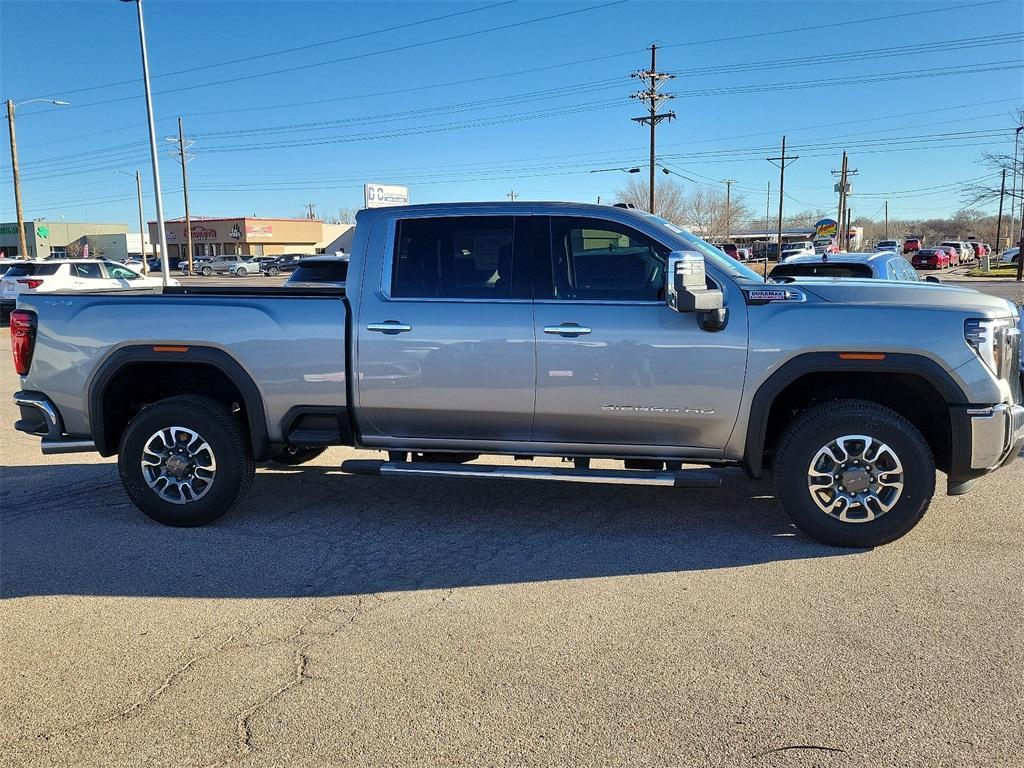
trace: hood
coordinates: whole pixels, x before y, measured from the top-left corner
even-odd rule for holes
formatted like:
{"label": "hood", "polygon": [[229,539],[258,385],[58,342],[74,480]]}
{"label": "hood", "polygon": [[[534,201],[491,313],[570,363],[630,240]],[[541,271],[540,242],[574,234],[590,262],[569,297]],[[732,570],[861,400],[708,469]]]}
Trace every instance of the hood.
{"label": "hood", "polygon": [[1008,300],[982,293],[970,288],[925,282],[902,282],[871,279],[800,278],[786,285],[799,287],[825,301],[850,305],[901,306],[982,312],[995,316],[1007,317],[1014,313]]}

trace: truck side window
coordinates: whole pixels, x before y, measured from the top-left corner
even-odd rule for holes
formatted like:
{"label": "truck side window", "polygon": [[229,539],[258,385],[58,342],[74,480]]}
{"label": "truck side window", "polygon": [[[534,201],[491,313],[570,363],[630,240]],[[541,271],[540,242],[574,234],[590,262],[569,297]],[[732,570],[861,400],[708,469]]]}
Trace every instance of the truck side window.
{"label": "truck side window", "polygon": [[468,217],[443,217],[399,220],[397,224],[390,296],[398,298],[460,298],[505,299],[511,298],[515,217],[472,216]]}
{"label": "truck side window", "polygon": [[573,300],[661,301],[664,297],[664,274],[668,249],[629,227],[618,223],[597,219],[553,217],[551,221],[551,245],[553,277],[555,298]]}

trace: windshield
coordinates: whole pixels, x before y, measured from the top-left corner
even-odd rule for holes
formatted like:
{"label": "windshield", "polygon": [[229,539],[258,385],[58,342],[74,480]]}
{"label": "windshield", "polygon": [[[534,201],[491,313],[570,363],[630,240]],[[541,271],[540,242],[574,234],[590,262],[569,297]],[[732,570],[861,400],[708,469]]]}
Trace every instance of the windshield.
{"label": "windshield", "polygon": [[654,222],[669,233],[675,241],[686,245],[678,250],[690,250],[698,252],[717,267],[734,278],[747,280],[760,283],[764,283],[764,278],[760,275],[731,257],[720,249],[715,247],[688,231],[660,217],[644,212],[637,212]]}

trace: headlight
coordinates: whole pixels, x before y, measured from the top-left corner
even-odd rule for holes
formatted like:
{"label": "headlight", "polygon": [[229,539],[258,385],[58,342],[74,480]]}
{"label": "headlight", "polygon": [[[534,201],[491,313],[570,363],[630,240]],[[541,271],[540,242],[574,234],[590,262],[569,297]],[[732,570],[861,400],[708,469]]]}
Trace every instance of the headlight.
{"label": "headlight", "polygon": [[970,318],[964,322],[964,338],[984,363],[999,378],[1008,380],[1019,351],[1019,342],[1020,331],[1011,319],[986,319]]}

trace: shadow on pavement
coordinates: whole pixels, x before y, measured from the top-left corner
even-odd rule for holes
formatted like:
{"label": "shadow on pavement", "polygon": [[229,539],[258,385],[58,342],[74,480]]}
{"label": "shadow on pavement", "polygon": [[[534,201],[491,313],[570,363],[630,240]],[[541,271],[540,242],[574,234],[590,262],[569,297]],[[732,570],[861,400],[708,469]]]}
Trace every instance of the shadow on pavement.
{"label": "shadow on pavement", "polygon": [[323,596],[726,568],[783,560],[842,555],[854,552],[821,546],[798,535],[762,484],[747,480],[738,470],[728,470],[723,489],[690,491],[645,487],[460,479],[427,480],[350,477],[326,467],[259,471],[249,498],[237,509],[206,528],[174,529],[155,524],[135,509],[120,489],[115,464],[3,467],[0,501],[0,594],[5,597],[58,594],[128,596],[227,597],[245,598]]}

